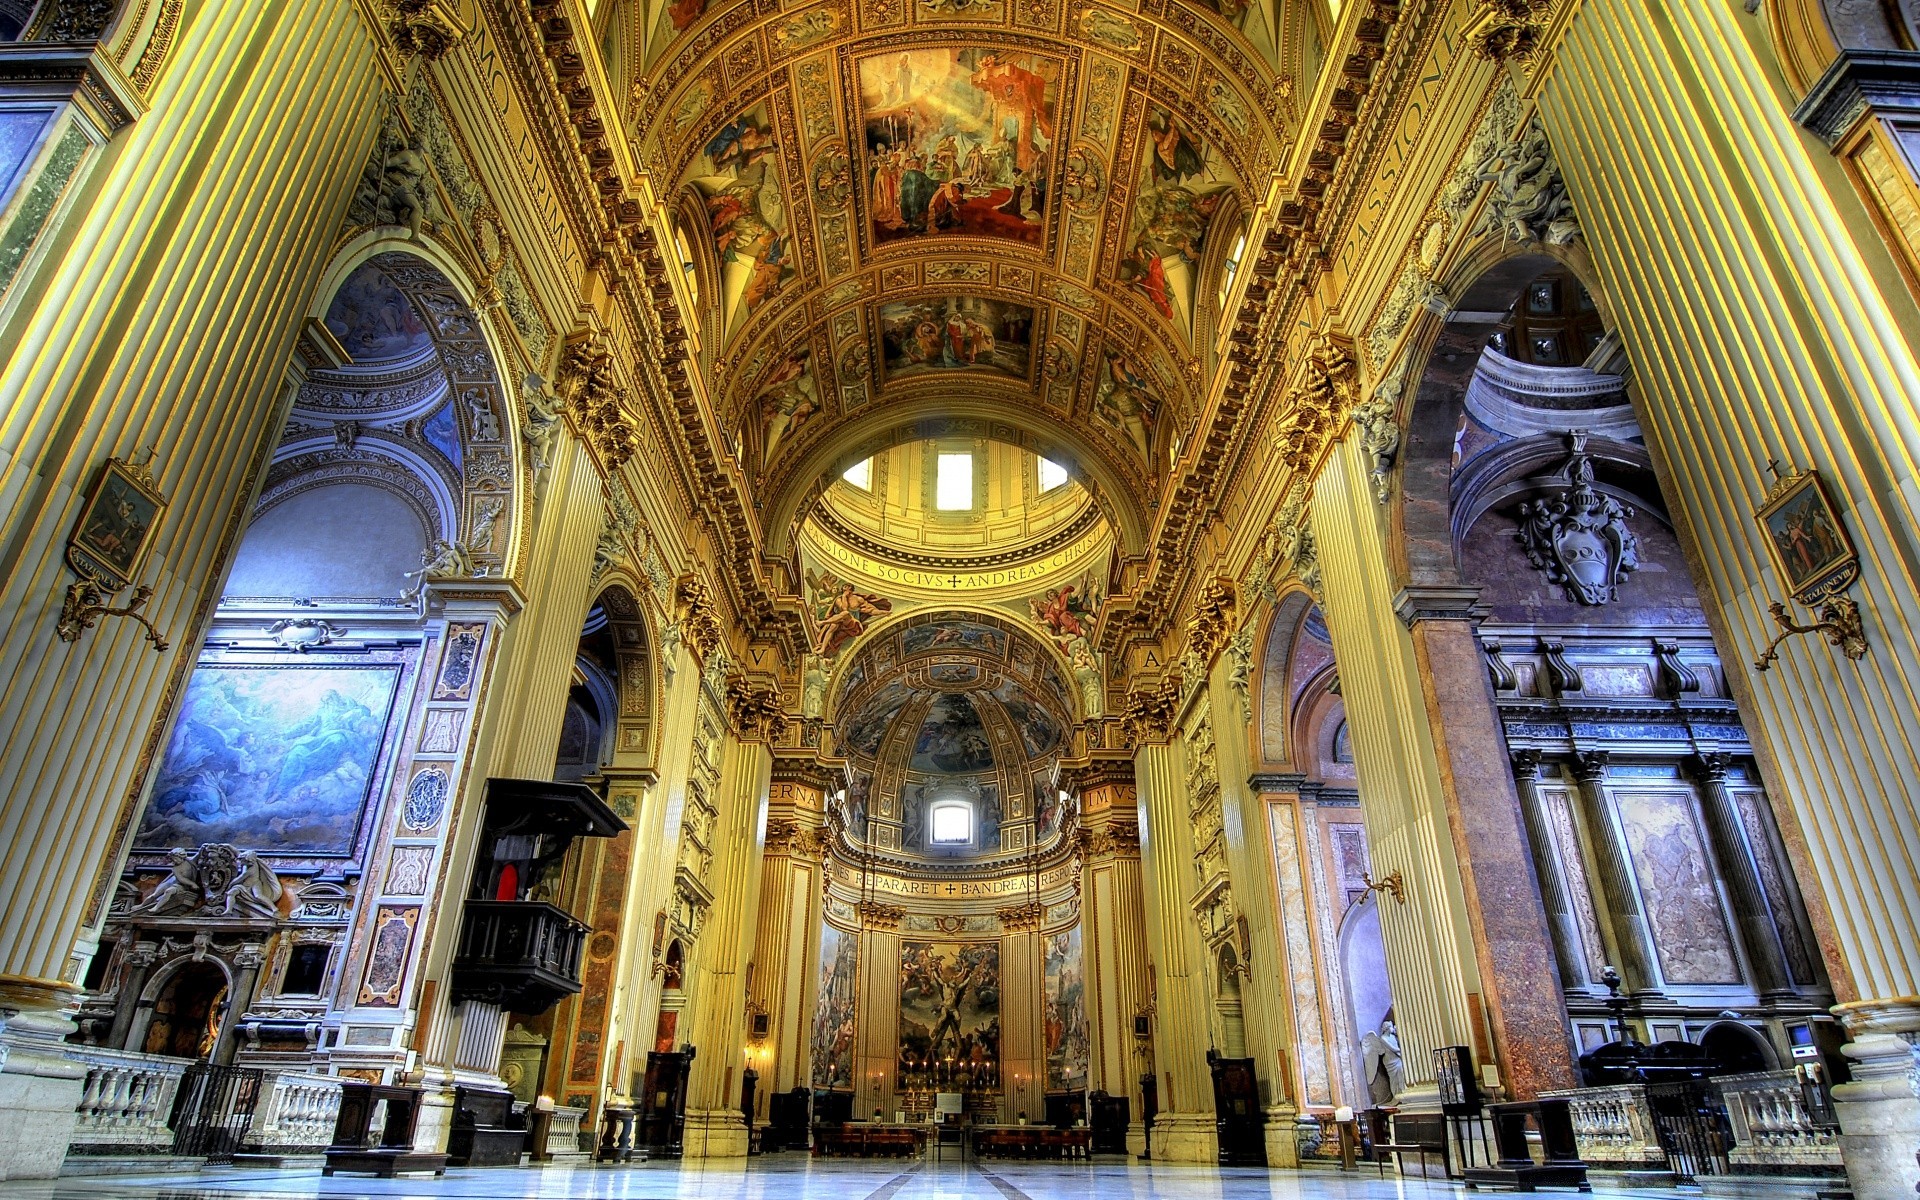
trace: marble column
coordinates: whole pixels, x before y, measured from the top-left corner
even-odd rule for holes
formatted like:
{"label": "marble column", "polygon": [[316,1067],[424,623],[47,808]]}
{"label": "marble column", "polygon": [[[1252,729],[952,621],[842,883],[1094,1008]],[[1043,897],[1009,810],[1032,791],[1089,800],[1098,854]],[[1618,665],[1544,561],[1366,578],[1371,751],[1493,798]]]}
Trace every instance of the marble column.
{"label": "marble column", "polygon": [[1183,749],[1177,742],[1151,741],[1136,748],[1135,768],[1139,802],[1147,938],[1151,961],[1151,1015],[1159,1113],[1151,1131],[1151,1152],[1157,1160],[1217,1162],[1218,1146],[1211,1076],[1207,1059],[1212,992],[1205,967],[1207,952],[1187,900],[1193,888],[1194,847],[1185,784]]}
{"label": "marble column", "polygon": [[1376,879],[1399,875],[1403,899],[1379,896],[1380,926],[1406,1070],[1400,1106],[1414,1111],[1437,1111],[1439,1101],[1431,1050],[1447,1045],[1485,1046],[1486,1039],[1474,1010],[1480,987],[1479,957],[1452,825],[1455,804],[1443,784],[1435,746],[1436,730],[1428,715],[1422,663],[1382,565],[1390,560],[1371,483],[1371,463],[1351,436],[1336,447],[1315,483],[1309,521],[1323,582],[1319,593],[1339,670],[1353,746],[1370,859]]}
{"label": "marble column", "polygon": [[1322,1007],[1327,981],[1319,965],[1310,878],[1304,867],[1302,823],[1312,819],[1310,805],[1303,803],[1302,788],[1308,782],[1297,772],[1254,775],[1248,785],[1258,791],[1267,810],[1267,838],[1276,884],[1275,913],[1285,954],[1284,968],[1276,972],[1275,984],[1290,993],[1293,1023],[1292,1088],[1299,1104],[1323,1107],[1342,1102],[1332,1050],[1338,1039],[1331,1037]]}
{"label": "marble column", "polygon": [[691,1020],[689,1040],[698,1050],[689,1074],[682,1154],[689,1158],[739,1158],[748,1155],[749,1133],[740,1105],[746,1045],[745,1017],[748,972],[752,969],[771,761],[764,730],[737,729],[727,737],[710,878],[713,901],[690,961],[688,998]]}
{"label": "marble column", "polygon": [[889,1117],[894,1103],[899,1046],[901,935],[903,909],[882,901],[867,898],[856,905],[860,923],[858,956],[857,1047],[854,1060],[853,1117],[863,1119],[877,1109]]}
{"label": "marble column", "polygon": [[1588,751],[1575,755],[1573,766],[1599,876],[1610,930],[1626,990],[1639,997],[1658,999],[1662,997],[1651,930],[1642,906],[1625,845],[1604,786],[1609,757],[1608,751]]}
{"label": "marble column", "polygon": [[1296,1101],[1292,1091],[1291,1062],[1295,1049],[1294,993],[1287,987],[1286,932],[1281,927],[1266,803],[1248,783],[1253,766],[1255,727],[1251,693],[1230,682],[1228,656],[1221,654],[1208,684],[1215,725],[1215,748],[1223,823],[1238,926],[1234,940],[1244,974],[1239,1003],[1246,1042],[1239,1055],[1253,1058],[1264,1116],[1267,1166],[1297,1166]]}
{"label": "marble column", "polygon": [[765,1018],[766,1032],[756,1035],[749,1029],[748,1058],[760,1080],[755,1112],[764,1120],[769,1094],[808,1085],[809,985],[817,971],[822,899],[816,840],[822,814],[822,789],[807,770],[777,759],[774,764],[756,924],[753,979],[748,998],[750,1014]]}
{"label": "marble column", "polygon": [[238,1029],[241,1019],[251,1004],[256,992],[262,967],[265,963],[264,946],[256,941],[243,944],[233,958],[235,972],[227,994],[225,1008],[215,1040],[211,1060],[215,1065],[230,1065],[238,1048]]}
{"label": "marble column", "polygon": [[158,953],[158,944],[148,941],[136,941],[126,947],[122,975],[112,1023],[105,1044],[108,1048],[134,1050],[140,1048],[132,1042],[133,1027],[147,982]]}
{"label": "marble column", "polygon": [[1728,787],[1729,756],[1710,752],[1697,757],[1689,766],[1695,776],[1715,867],[1727,891],[1741,942],[1754,976],[1755,989],[1764,999],[1788,999],[1795,996],[1780,937],[1791,935],[1793,916],[1773,911],[1760,881],[1759,870],[1735,800]]}
{"label": "marble column", "polygon": [[[1511,752],[1513,775],[1535,867],[1563,992],[1588,987],[1579,930],[1539,789],[1538,774],[1542,758],[1538,750],[1524,749]],[[1567,852],[1578,853],[1578,847],[1569,847]]]}
{"label": "marble column", "polygon": [[1408,590],[1397,597],[1399,612],[1409,624],[1448,811],[1448,819],[1478,962],[1483,1004],[1504,1083],[1512,1094],[1525,1099],[1538,1091],[1577,1086],[1555,948],[1493,693],[1470,611],[1472,595],[1440,589]]}

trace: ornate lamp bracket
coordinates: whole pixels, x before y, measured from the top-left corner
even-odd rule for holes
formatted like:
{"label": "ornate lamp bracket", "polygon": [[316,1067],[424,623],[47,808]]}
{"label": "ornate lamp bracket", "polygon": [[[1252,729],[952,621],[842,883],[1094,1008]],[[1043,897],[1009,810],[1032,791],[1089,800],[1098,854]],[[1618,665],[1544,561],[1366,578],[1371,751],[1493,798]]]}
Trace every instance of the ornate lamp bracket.
{"label": "ornate lamp bracket", "polygon": [[1863,623],[1857,602],[1843,595],[1833,595],[1820,604],[1817,622],[1800,623],[1790,616],[1785,603],[1777,601],[1770,603],[1768,611],[1782,630],[1768,644],[1753,665],[1757,671],[1767,671],[1778,658],[1780,645],[1792,637],[1815,633],[1822,634],[1829,645],[1838,649],[1847,659],[1856,661],[1864,657],[1867,647]]}
{"label": "ornate lamp bracket", "polygon": [[1396,869],[1377,881],[1373,880],[1369,873],[1363,873],[1362,878],[1366,893],[1383,892],[1391,894],[1398,903],[1404,906],[1406,902],[1403,877],[1400,869]]}
{"label": "ornate lamp bracket", "polygon": [[[155,529],[168,501],[159,491],[151,470],[153,453],[150,448],[138,461],[112,458],[100,468],[68,540],[65,556],[69,567],[79,578],[67,589],[56,631],[62,641],[73,643],[105,616],[123,616],[139,622],[156,651],[164,652],[170,644],[141,609],[153,593],[151,587],[133,585],[155,541]],[[114,595],[130,587],[134,587],[128,603],[116,606],[109,602]]]}
{"label": "ornate lamp bracket", "polygon": [[145,627],[147,639],[159,653],[169,649],[169,643],[149,618],[139,610],[151,596],[152,589],[145,586],[135,587],[126,606],[110,606],[106,602],[110,595],[110,585],[90,577],[85,576],[68,587],[56,631],[62,641],[75,642],[102,617],[117,616],[130,618]]}

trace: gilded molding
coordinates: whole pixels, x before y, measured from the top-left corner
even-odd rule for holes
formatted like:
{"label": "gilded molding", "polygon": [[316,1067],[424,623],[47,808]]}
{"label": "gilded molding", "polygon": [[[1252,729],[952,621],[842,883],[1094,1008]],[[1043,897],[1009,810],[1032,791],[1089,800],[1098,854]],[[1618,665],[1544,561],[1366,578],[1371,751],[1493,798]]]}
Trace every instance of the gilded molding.
{"label": "gilded molding", "polygon": [[1039,930],[1044,922],[1047,906],[1037,900],[1025,903],[998,909],[994,912],[1004,932],[1010,933],[1031,932]]}
{"label": "gilded molding", "polygon": [[689,573],[677,580],[675,596],[678,613],[677,623],[689,646],[703,662],[710,658],[724,636],[708,586],[696,575]]}

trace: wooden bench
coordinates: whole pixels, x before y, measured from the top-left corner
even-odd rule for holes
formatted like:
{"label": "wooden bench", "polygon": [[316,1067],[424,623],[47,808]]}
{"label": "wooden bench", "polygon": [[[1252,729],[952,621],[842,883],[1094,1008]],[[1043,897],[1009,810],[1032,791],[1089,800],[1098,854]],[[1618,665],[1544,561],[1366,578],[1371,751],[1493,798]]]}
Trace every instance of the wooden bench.
{"label": "wooden bench", "polygon": [[1385,1163],[1391,1158],[1403,1173],[1400,1156],[1411,1153],[1419,1155],[1421,1176],[1425,1178],[1427,1154],[1436,1154],[1441,1158],[1444,1173],[1451,1176],[1450,1155],[1444,1118],[1439,1114],[1397,1114],[1375,1107],[1365,1111],[1371,1160],[1375,1162],[1383,1177]]}

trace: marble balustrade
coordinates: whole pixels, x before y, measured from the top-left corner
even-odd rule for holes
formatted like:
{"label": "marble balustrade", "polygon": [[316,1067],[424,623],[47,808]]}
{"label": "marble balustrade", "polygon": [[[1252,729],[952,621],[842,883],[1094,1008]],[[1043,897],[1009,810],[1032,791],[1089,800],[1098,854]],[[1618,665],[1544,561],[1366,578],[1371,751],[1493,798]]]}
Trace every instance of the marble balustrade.
{"label": "marble balustrade", "polygon": [[1631,1084],[1544,1092],[1542,1096],[1568,1099],[1576,1138],[1582,1159],[1595,1168],[1625,1170],[1666,1170],[1666,1156],[1659,1143],[1644,1085]]}
{"label": "marble balustrade", "polygon": [[341,1078],[268,1069],[258,1090],[252,1125],[245,1139],[245,1152],[259,1154],[317,1154],[332,1142],[335,1122],[341,1102]]}
{"label": "marble balustrade", "polygon": [[1838,1125],[1817,1121],[1808,1106],[1801,1081],[1793,1070],[1728,1076],[1717,1080],[1726,1108],[1735,1143],[1728,1157],[1736,1170],[1744,1168],[1776,1171],[1784,1167],[1838,1172],[1842,1167]]}
{"label": "marble balustrade", "polygon": [[82,1155],[156,1154],[171,1151],[174,1135],[168,1123],[179,1082],[192,1060],[93,1047],[74,1047],[69,1054],[85,1066],[86,1073],[68,1153]]}

